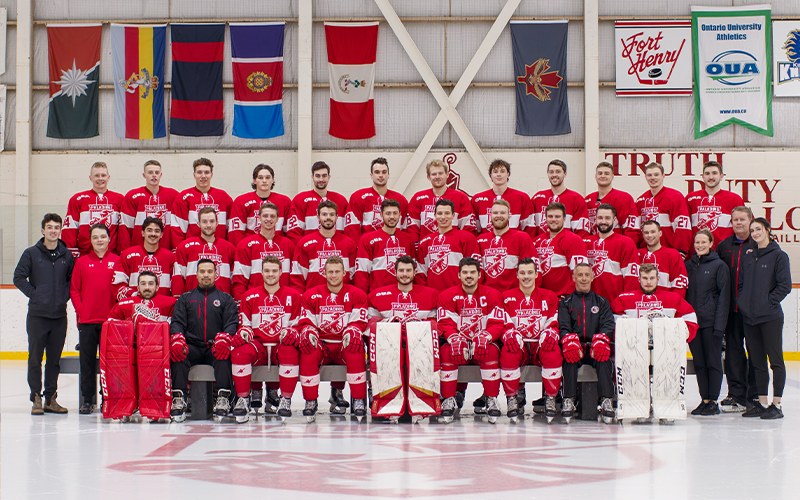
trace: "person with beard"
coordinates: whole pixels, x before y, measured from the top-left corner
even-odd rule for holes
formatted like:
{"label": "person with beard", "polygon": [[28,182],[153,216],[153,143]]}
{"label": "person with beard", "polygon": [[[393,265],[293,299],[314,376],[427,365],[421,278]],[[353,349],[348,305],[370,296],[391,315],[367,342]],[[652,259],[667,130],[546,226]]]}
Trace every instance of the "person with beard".
{"label": "person with beard", "polygon": [[401,256],[408,256],[413,259],[414,251],[414,242],[406,232],[398,229],[398,225],[402,219],[402,205],[396,199],[388,198],[382,201],[380,207],[380,215],[382,223],[378,230],[364,233],[359,241],[356,256],[356,268],[354,282],[355,286],[367,292],[385,286],[391,285],[396,282],[395,269],[395,262]]}
{"label": "person with beard", "polygon": [[511,208],[509,202],[503,199],[496,199],[491,206],[491,230],[483,233],[478,237],[478,244],[483,266],[482,283],[492,287],[501,292],[515,287],[517,283],[516,270],[520,259],[533,256],[532,241],[527,233],[510,227]]}
{"label": "person with beard", "polygon": [[205,259],[213,261],[215,265],[215,286],[225,293],[231,292],[231,271],[234,265],[235,257],[235,249],[231,243],[218,237],[218,225],[217,214],[213,207],[203,207],[198,212],[200,236],[189,238],[178,246],[172,280],[172,290],[173,296],[178,297],[185,292],[192,290],[197,286],[197,276],[199,261]]}
{"label": "person with beard", "polygon": [[537,285],[554,292],[558,297],[574,292],[574,283],[571,279],[571,274],[577,264],[583,262],[588,262],[585,244],[581,238],[565,227],[565,223],[567,210],[562,203],[552,203],[545,208],[548,231],[540,235],[532,241],[537,263],[537,267],[540,271]]}
{"label": "person with beard", "polygon": [[330,168],[324,161],[316,161],[311,168],[311,174],[314,187],[312,190],[301,192],[295,196],[292,200],[286,232],[287,237],[296,243],[305,236],[312,234],[319,228],[318,207],[322,201],[332,201],[338,208],[338,216],[334,224],[334,229],[344,235],[345,219],[348,208],[347,198],[338,193],[328,190],[328,185],[331,179]]}
{"label": "person with beard", "polygon": [[637,250],[632,240],[615,232],[613,228],[617,217],[615,208],[609,204],[600,204],[596,210],[596,220],[597,234],[584,238],[587,249],[587,254],[594,276],[591,290],[611,301],[624,291],[632,291],[638,289],[638,283],[634,272],[638,266],[637,257]]}
{"label": "person with beard", "polygon": [[165,234],[165,227],[160,218],[148,217],[142,222],[142,245],[131,247],[121,253],[120,258],[126,286],[121,287],[118,293],[117,300],[121,300],[135,295],[137,291],[139,274],[145,271],[152,271],[158,279],[158,294],[172,297],[171,278],[175,262],[175,255],[167,248],[160,244]]}

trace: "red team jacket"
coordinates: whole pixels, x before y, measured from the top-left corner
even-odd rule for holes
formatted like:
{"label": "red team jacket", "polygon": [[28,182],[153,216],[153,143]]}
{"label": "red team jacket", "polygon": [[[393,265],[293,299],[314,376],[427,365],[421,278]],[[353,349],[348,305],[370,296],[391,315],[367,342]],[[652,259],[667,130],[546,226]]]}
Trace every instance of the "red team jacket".
{"label": "red team jacket", "polygon": [[298,327],[311,326],[317,328],[321,339],[327,342],[341,342],[344,329],[349,326],[354,326],[363,332],[367,329],[368,311],[367,295],[361,290],[352,285],[345,284],[339,293],[333,293],[328,290],[327,285],[323,284],[309,289],[302,295],[302,309],[300,319],[298,323]]}
{"label": "red team jacket", "polygon": [[552,189],[547,189],[536,193],[531,199],[534,215],[535,233],[531,234],[534,238],[549,231],[546,220],[546,207],[551,203],[558,202],[564,204],[566,209],[564,228],[569,229],[581,237],[588,236],[588,218],[586,204],[582,196],[578,193],[568,189],[559,195],[553,194]]}
{"label": "red team jacket", "polygon": [[516,274],[518,263],[521,258],[534,257],[532,241],[528,233],[515,229],[510,229],[501,236],[496,236],[493,231],[485,232],[480,235],[477,240],[482,266],[482,273],[481,282],[502,292],[511,288],[518,286],[518,280]]}
{"label": "red team jacket", "polygon": [[395,263],[398,257],[404,255],[414,256],[414,242],[406,232],[398,230],[391,236],[382,230],[368,232],[361,236],[356,253],[356,265],[354,281],[355,286],[367,292],[383,286],[396,284],[396,278]]}
{"label": "red team jacket", "polygon": [[[664,186],[654,197],[649,189],[637,199],[636,204],[642,223],[648,220],[655,220],[660,224],[662,231],[661,244],[670,248],[674,248],[688,255],[691,245],[692,234],[690,216],[686,201],[679,191]],[[638,246],[645,245],[642,240]]]}
{"label": "red team jacket", "polygon": [[120,301],[111,309],[108,320],[131,320],[135,323],[141,319],[152,321],[170,321],[177,298],[169,296],[161,295],[157,295],[148,301],[139,296],[127,298]]}
{"label": "red team jacket", "polygon": [[302,301],[301,294],[292,288],[282,285],[274,295],[269,293],[263,286],[254,287],[243,293],[240,309],[240,325],[252,328],[255,340],[267,344],[277,345],[280,340],[280,333],[282,329],[296,326],[302,310]]}
{"label": "red team jacket", "polygon": [[115,303],[118,289],[126,284],[122,270],[119,256],[109,251],[101,259],[93,252],[86,255],[76,260],[73,270],[70,288],[70,297],[76,313],[78,323],[103,323],[107,319],[110,312]]}
{"label": "red team jacket", "polygon": [[318,230],[313,233],[305,236],[297,242],[293,259],[290,280],[290,284],[299,291],[307,290],[318,285],[326,285],[326,279],[324,275],[325,262],[329,257],[338,256],[343,259],[345,270],[345,283],[351,283],[354,277],[356,256],[356,247],[350,238],[336,232],[333,238],[327,240]]}
{"label": "red team jacket", "polygon": [[174,189],[161,186],[157,195],[153,195],[145,185],[130,191],[125,195],[122,207],[120,223],[118,230],[118,248],[121,252],[132,246],[139,246],[143,244],[142,229],[142,224],[147,217],[160,218],[164,226],[159,246],[168,250],[174,249],[171,242],[172,228],[172,208],[178,192]]}
{"label": "red team jacket", "polygon": [[177,249],[185,239],[200,236],[198,211],[204,207],[213,206],[217,214],[218,225],[215,235],[218,239],[227,239],[227,226],[233,201],[225,191],[217,188],[211,187],[207,193],[200,192],[195,186],[180,192],[175,199],[172,211],[173,218],[172,229],[172,245]]}
{"label": "red team jacket", "polygon": [[346,198],[340,194],[332,191],[327,191],[326,199],[321,197],[313,190],[302,192],[293,198],[291,205],[290,213],[286,231],[287,236],[294,241],[297,242],[303,237],[316,232],[319,228],[319,221],[317,217],[317,210],[320,202],[327,200],[333,201],[337,206],[337,212],[338,216],[335,228],[340,233],[344,235],[345,219],[348,208],[348,204]]}
{"label": "red team jacket", "polygon": [[396,284],[373,289],[368,297],[370,319],[379,319],[379,321],[389,321],[395,318],[416,321],[430,321],[432,330],[436,330],[436,321],[438,297],[438,292],[434,289],[420,285],[414,285],[411,291],[407,293],[399,290]]}
{"label": "red team jacket", "polygon": [[193,237],[180,244],[176,252],[176,260],[172,280],[172,290],[173,296],[178,297],[185,292],[190,291],[197,287],[197,266],[200,259],[209,259],[215,262],[217,267],[217,277],[215,285],[218,289],[226,293],[231,293],[231,273],[235,260],[235,248],[226,240],[217,238],[213,244],[209,244],[200,237]]}
{"label": "red team jacket", "polygon": [[117,301],[137,294],[139,274],[144,271],[150,271],[155,273],[158,281],[157,295],[172,296],[171,283],[171,278],[175,263],[175,255],[169,249],[161,248],[151,255],[141,246],[127,248],[120,256],[121,268],[127,286],[121,287],[117,295]]}
{"label": "red team jacket", "polygon": [[[639,265],[646,263],[654,264],[658,269],[658,290],[678,293],[681,297],[685,297],[686,291],[688,284],[688,276],[683,258],[675,249],[663,247],[652,253],[645,249],[639,249],[637,258]],[[635,273],[638,280],[639,271],[637,265]]]}
{"label": "red team jacket", "polygon": [[658,291],[650,296],[639,291],[624,293],[612,301],[611,308],[616,318],[623,317],[635,318],[646,317],[649,311],[660,310],[668,317],[684,319],[690,333],[687,343],[693,339],[697,330],[697,321],[695,312],[691,305],[676,293],[665,291]]}
{"label": "red team jacket", "polygon": [[282,287],[289,286],[291,269],[291,260],[295,252],[295,244],[288,238],[276,232],[273,240],[268,240],[259,233],[249,236],[242,241],[236,246],[232,279],[232,294],[237,302],[241,300],[241,295],[251,287],[263,287],[262,260],[270,254],[281,259],[281,277],[279,282]]}
{"label": "red team jacket", "polygon": [[66,216],[64,220],[61,238],[77,259],[76,251],[81,257],[93,252],[90,237],[90,227],[97,223],[104,223],[109,229],[110,242],[108,251],[116,254],[118,247],[118,227],[120,220],[120,214],[124,201],[123,195],[112,191],[107,191],[103,194],[99,194],[92,190],[88,190],[74,195],[69,200]]}
{"label": "red team jacket", "polygon": [[525,342],[538,342],[542,332],[550,330],[558,335],[558,310],[559,298],[551,291],[536,287],[530,297],[526,298],[521,289],[517,287],[502,293],[502,302],[505,315],[504,331],[515,329],[521,334]]}
{"label": "red team jacket", "polygon": [[437,319],[440,335],[450,341],[454,336],[461,335],[470,341],[479,333],[483,331],[490,333],[493,342],[499,339],[504,329],[505,317],[500,292],[484,285],[478,285],[474,294],[468,295],[464,292],[462,286],[458,284],[445,290],[439,294]]}
{"label": "red team jacket", "polygon": [[437,225],[434,217],[435,213],[435,204],[440,199],[447,199],[453,202],[455,206],[455,212],[452,226],[476,235],[476,226],[475,217],[469,197],[461,191],[448,188],[442,197],[435,196],[432,189],[423,190],[415,194],[409,202],[408,213],[408,225],[407,230],[415,242],[419,242],[427,235],[438,232]]}
{"label": "red team jacket", "polygon": [[345,222],[344,234],[357,243],[360,239],[362,234],[366,234],[377,230],[383,227],[383,222],[381,216],[381,204],[386,199],[393,199],[399,202],[401,217],[396,229],[405,229],[407,225],[408,202],[403,195],[391,190],[387,190],[386,196],[382,196],[372,187],[356,190],[350,197]]}
{"label": "red team jacket", "polygon": [[733,208],[745,205],[742,199],[738,194],[725,190],[721,190],[710,198],[704,189],[687,194],[686,199],[691,216],[692,238],[689,255],[694,254],[694,237],[700,229],[709,229],[714,237],[712,248],[715,249],[720,242],[733,234],[731,222],[731,212]]}
{"label": "red team jacket", "polygon": [[563,296],[572,293],[575,289],[574,283],[572,279],[572,271],[578,263],[588,262],[585,244],[582,239],[569,230],[564,229],[551,240],[548,232],[542,234],[532,241],[538,266],[537,287],[541,286],[554,292],[559,296]]}
{"label": "red team jacket", "polygon": [[639,289],[639,285],[636,272],[639,263],[637,250],[631,238],[613,233],[605,239],[601,239],[596,234],[584,239],[587,249],[587,255],[594,274],[594,279],[592,283],[592,291],[604,297],[610,301],[624,291],[630,291]]}
{"label": "red team jacket", "polygon": [[612,188],[610,192],[602,199],[598,198],[600,192],[595,192],[585,197],[585,202],[587,206],[588,226],[588,232],[593,235],[597,234],[596,219],[596,215],[597,207],[601,204],[606,203],[611,205],[615,208],[617,215],[614,222],[613,229],[617,234],[623,234],[633,240],[634,243],[637,247],[642,239],[640,224],[640,215],[633,198],[629,193]]}
{"label": "red team jacket", "polygon": [[417,272],[414,283],[425,285],[439,290],[443,290],[449,287],[454,283],[459,283],[458,273],[460,260],[465,257],[473,257],[480,259],[479,249],[474,235],[458,229],[451,229],[443,235],[436,233],[425,236],[419,244],[417,255]]}
{"label": "red team jacket", "polygon": [[233,201],[228,226],[227,240],[236,246],[244,239],[260,232],[259,208],[265,203],[274,203],[278,209],[278,220],[275,227],[276,234],[285,232],[291,205],[291,201],[287,196],[273,192],[265,199],[260,198],[254,191],[239,196]]}
{"label": "red team jacket", "polygon": [[493,202],[498,199],[506,200],[510,205],[511,209],[510,212],[509,227],[525,231],[533,237],[536,233],[531,200],[526,193],[509,187],[502,195],[496,195],[492,189],[476,194],[472,199],[473,210],[476,215],[477,230],[479,234],[492,231],[491,216],[491,211]]}

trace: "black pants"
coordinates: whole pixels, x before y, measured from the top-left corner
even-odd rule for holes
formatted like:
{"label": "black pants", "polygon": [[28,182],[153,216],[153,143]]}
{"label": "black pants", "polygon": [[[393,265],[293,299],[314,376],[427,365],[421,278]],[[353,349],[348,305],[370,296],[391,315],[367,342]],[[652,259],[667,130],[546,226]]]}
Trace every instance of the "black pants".
{"label": "black pants", "polygon": [[598,395],[602,398],[612,398],[614,394],[613,378],[614,368],[614,362],[610,359],[603,362],[599,362],[589,356],[589,348],[583,351],[587,353],[579,363],[569,363],[565,360],[562,365],[563,383],[562,385],[564,397],[575,398],[577,394],[578,372],[580,366],[584,364],[590,365],[596,369],[598,380]]}
{"label": "black pants", "polygon": [[85,401],[91,403],[97,392],[97,357],[102,328],[102,323],[82,323],[78,324],[79,334],[80,380],[80,387],[82,395]]}
{"label": "black pants", "polygon": [[185,394],[187,390],[189,370],[192,366],[200,364],[208,364],[214,366],[215,384],[215,390],[224,389],[231,390],[233,385],[232,380],[232,370],[230,357],[225,360],[219,360],[214,357],[209,347],[200,347],[190,344],[188,347],[188,353],[186,359],[180,362],[171,362],[172,382],[172,388],[175,390],[181,390]]}
{"label": "black pants", "polygon": [[[35,395],[44,396],[45,399],[52,397],[57,392],[57,384],[60,371],[60,360],[65,342],[67,329],[67,317],[54,319],[28,315],[26,325],[28,340],[28,382],[31,393],[30,397],[32,402]],[[46,360],[44,378],[44,394],[42,394],[42,357],[46,351]]]}
{"label": "black pants", "polygon": [[774,397],[781,397],[785,385],[786,373],[783,357],[782,342],[782,332],[784,317],[755,325],[744,324],[744,331],[748,349],[755,372],[758,396],[768,396],[769,377],[768,364],[773,373],[773,389]]}
{"label": "black pants", "polygon": [[695,337],[689,344],[690,349],[692,353],[698,386],[700,395],[703,400],[717,401],[719,397],[723,373],[721,355],[723,336],[714,336],[714,326],[710,327],[699,328]]}
{"label": "black pants", "polygon": [[732,397],[736,402],[744,406],[746,402],[757,398],[757,390],[755,378],[755,371],[752,364],[752,358],[748,358],[744,344],[744,325],[741,313],[736,312],[729,316],[725,333],[725,355],[724,366],[728,389],[728,396]]}

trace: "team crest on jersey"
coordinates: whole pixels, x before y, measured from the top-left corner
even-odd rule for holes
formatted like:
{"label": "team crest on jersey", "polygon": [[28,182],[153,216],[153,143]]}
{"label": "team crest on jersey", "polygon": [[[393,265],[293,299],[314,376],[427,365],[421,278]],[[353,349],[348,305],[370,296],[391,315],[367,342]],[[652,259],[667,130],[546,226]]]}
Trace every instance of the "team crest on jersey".
{"label": "team crest on jersey", "polygon": [[160,219],[165,222],[165,218],[167,211],[167,204],[146,204],[144,208],[145,210],[145,217],[151,217]]}
{"label": "team crest on jersey", "polygon": [[550,270],[552,266],[552,258],[554,251],[553,247],[546,246],[544,247],[538,247],[536,248],[538,259],[538,266],[542,275],[547,274]]}
{"label": "team crest on jersey", "polygon": [[544,206],[541,210],[539,216],[539,226],[542,231],[547,231],[549,230],[548,225],[546,219],[546,206]]}
{"label": "team crest on jersey", "polygon": [[717,206],[698,206],[698,229],[706,229],[713,231],[717,229],[719,222],[719,218],[721,214],[721,207]]}
{"label": "team crest on jersey", "polygon": [[383,227],[383,223],[381,215],[381,204],[375,205],[374,203],[372,206],[372,217],[371,226],[376,230],[377,230]]}
{"label": "team crest on jersey", "polygon": [[449,261],[450,247],[447,243],[442,245],[431,245],[429,248],[429,257],[430,263],[428,267],[430,271],[438,275],[442,274],[447,270]]}
{"label": "team crest on jersey", "polygon": [[139,267],[139,273],[147,271],[153,272],[156,276],[159,282],[163,273],[161,267],[156,259],[149,256],[144,259],[142,263]]}
{"label": "team crest on jersey", "polygon": [[110,204],[89,204],[89,211],[90,217],[89,226],[99,223],[103,223],[110,228],[113,223],[112,220],[112,216],[115,208]]}
{"label": "team crest on jersey", "polygon": [[195,210],[199,211],[203,208],[208,207],[214,207],[215,212],[219,213],[219,205],[217,204],[212,196],[206,193],[207,194],[203,194],[199,201],[195,205]]}
{"label": "team crest on jersey", "polygon": [[635,304],[637,312],[637,317],[642,318],[648,317],[648,312],[655,310],[661,310],[663,309],[661,301],[654,300],[652,301],[637,301]]}
{"label": "team crest on jersey", "polygon": [[540,333],[540,320],[542,316],[541,310],[537,309],[519,309],[516,311],[517,327],[524,337],[528,339],[533,339],[538,337]]}
{"label": "team crest on jersey", "polygon": [[334,256],[341,257],[341,252],[335,249],[333,250],[320,250],[318,253],[318,259],[319,265],[318,273],[323,276],[325,276],[325,264],[328,258]]}
{"label": "team crest on jersey", "polygon": [[341,333],[345,327],[344,317],[345,313],[344,306],[340,305],[325,305],[320,307],[320,329],[329,333]]}
{"label": "team crest on jersey", "polygon": [[459,316],[460,322],[460,326],[459,330],[461,334],[465,335],[469,338],[475,337],[481,330],[481,318],[483,314],[481,308],[467,307],[462,308]]}
{"label": "team crest on jersey", "polygon": [[489,248],[484,251],[483,262],[485,273],[492,278],[497,278],[502,274],[505,269],[505,260],[508,254],[507,248],[501,247],[496,248]]}
{"label": "team crest on jersey", "polygon": [[391,307],[392,313],[392,317],[407,318],[415,317],[418,313],[419,309],[418,305],[414,303],[408,303],[392,302]]}
{"label": "team crest on jersey", "polygon": [[270,336],[278,335],[282,326],[282,320],[284,316],[284,310],[283,306],[265,306],[263,305],[258,308],[259,311],[258,326]]}
{"label": "team crest on jersey", "polygon": [[386,247],[384,250],[384,254],[387,260],[386,263],[386,269],[392,276],[396,275],[395,263],[399,256],[407,254],[406,253],[405,249],[401,247]]}
{"label": "team crest on jersey", "polygon": [[588,224],[591,229],[589,234],[597,234],[598,230],[596,224],[596,218],[597,208],[590,208],[587,210],[588,214]]}
{"label": "team crest on jersey", "polygon": [[651,207],[645,207],[641,209],[641,214],[643,221],[649,221],[651,220],[658,221],[658,217],[659,213],[657,207]]}
{"label": "team crest on jersey", "polygon": [[422,226],[429,230],[429,231],[434,232],[437,230],[437,224],[435,218],[435,204],[426,204],[423,211],[421,215],[422,221]]}
{"label": "team crest on jersey", "polygon": [[608,251],[604,250],[596,249],[592,249],[587,252],[591,262],[592,262],[592,268],[595,278],[599,277],[604,272],[605,263],[608,259]]}

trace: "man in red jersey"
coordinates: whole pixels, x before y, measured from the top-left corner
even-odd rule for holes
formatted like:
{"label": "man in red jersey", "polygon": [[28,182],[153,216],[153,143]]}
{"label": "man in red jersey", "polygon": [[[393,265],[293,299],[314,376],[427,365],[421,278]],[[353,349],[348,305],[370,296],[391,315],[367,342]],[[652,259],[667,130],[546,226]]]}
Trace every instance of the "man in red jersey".
{"label": "man in red jersey", "polygon": [[178,246],[172,280],[172,294],[176,297],[197,287],[197,270],[198,262],[202,259],[208,259],[215,263],[216,272],[214,285],[221,291],[227,293],[231,293],[231,270],[234,265],[235,257],[235,248],[227,241],[218,237],[217,232],[218,227],[217,214],[213,207],[203,207],[198,212],[200,236],[187,239]]}
{"label": "man in red jersey", "polygon": [[534,238],[548,232],[548,224],[546,216],[546,208],[553,203],[561,203],[565,208],[565,218],[563,226],[581,237],[588,236],[588,220],[586,204],[582,196],[577,192],[567,189],[564,180],[567,174],[567,165],[561,160],[555,159],[548,164],[547,173],[551,188],[535,193],[531,200],[536,229],[530,234]]}
{"label": "man in red jersey", "polygon": [[509,202],[504,199],[495,199],[491,206],[491,231],[482,233],[477,240],[483,266],[482,283],[503,292],[516,286],[517,280],[516,274],[517,264],[520,259],[533,256],[532,242],[528,234],[520,230],[510,227],[511,208]]}
{"label": "man in red jersey", "polygon": [[281,234],[285,234],[286,226],[292,201],[286,196],[272,191],[275,184],[273,168],[268,165],[261,163],[254,168],[251,186],[254,191],[238,196],[233,202],[231,210],[231,217],[228,224],[228,241],[237,246],[243,239],[259,233],[261,224],[259,213],[261,207],[266,203],[271,203],[276,206],[278,215],[274,230]]}
{"label": "man in red jersey", "polygon": [[134,246],[122,252],[120,256],[122,271],[125,276],[125,285],[118,290],[117,301],[136,295],[139,281],[138,276],[145,271],[151,272],[156,276],[158,285],[157,294],[172,297],[171,278],[175,262],[175,255],[167,248],[160,246],[160,242],[165,234],[162,219],[148,216],[141,225],[142,229],[142,245]]}
{"label": "man in red jersey", "polygon": [[401,203],[394,199],[389,198],[382,200],[380,216],[383,223],[378,230],[369,232],[362,235],[357,248],[354,284],[365,292],[396,283],[395,270],[394,264],[398,257],[405,255],[413,258],[415,245],[410,236],[404,231],[398,230],[398,225],[402,217],[401,210]]}
{"label": "man in red jersey", "polygon": [[[692,242],[692,231],[688,205],[679,191],[663,185],[664,179],[664,168],[658,163],[652,162],[645,167],[645,176],[650,189],[641,195],[636,201],[637,210],[641,218],[641,224],[649,220],[658,221],[663,231],[662,245],[678,250],[684,258],[688,255]],[[640,241],[639,246],[644,246]]]}
{"label": "man in red jersey", "polygon": [[143,175],[146,185],[132,190],[125,195],[121,213],[121,218],[118,233],[118,248],[121,253],[129,247],[142,245],[144,241],[141,233],[143,221],[150,216],[161,220],[164,228],[159,247],[172,251],[171,241],[172,207],[179,192],[174,189],[161,186],[162,170],[161,164],[156,160],[148,160],[144,165],[144,171]]}
{"label": "man in red jersey", "polygon": [[587,249],[587,253],[594,276],[591,286],[593,291],[609,300],[613,300],[618,295],[624,291],[634,290],[638,288],[638,283],[635,271],[639,264],[637,250],[632,240],[613,231],[613,225],[617,218],[616,210],[612,205],[603,203],[599,205],[596,211],[596,220],[597,234],[584,239]]}
{"label": "man in red jersey", "polygon": [[226,191],[211,186],[211,181],[213,177],[213,164],[209,159],[199,158],[193,162],[193,173],[196,185],[179,193],[175,199],[172,211],[173,218],[172,225],[172,246],[177,249],[185,239],[200,236],[199,217],[199,211],[205,207],[212,207],[216,213],[218,222],[215,235],[219,239],[224,241],[227,237],[227,226],[233,201]]}
{"label": "man in red jersey", "polygon": [[158,277],[153,271],[145,270],[137,274],[137,284],[135,296],[125,298],[117,303],[111,310],[108,317],[109,321],[115,320],[119,321],[130,320],[135,324],[140,321],[147,321],[168,322],[171,318],[176,299],[171,296],[159,294]]}
{"label": "man in red jersey", "polygon": [[[688,276],[683,258],[677,250],[662,246],[662,231],[657,221],[646,221],[642,227],[643,240],[646,244],[646,248],[638,250],[637,260],[639,265],[652,264],[659,270],[658,281],[659,290],[666,290],[678,293],[681,297],[685,297],[688,280]],[[637,267],[635,274],[638,278],[639,271]]]}
{"label": "man in red jersey", "polygon": [[[711,160],[704,163],[702,177],[705,185],[704,189],[692,192],[687,195],[686,199],[691,217],[692,231],[692,242],[697,232],[701,229],[707,229],[713,233],[713,244],[712,248],[716,250],[718,244],[733,234],[733,229],[731,223],[731,213],[734,208],[745,205],[742,199],[738,194],[722,189],[721,184],[725,177],[721,163]],[[690,254],[694,253],[694,246],[690,245]]]}
{"label": "man in red jersey", "polygon": [[566,207],[560,203],[552,203],[545,208],[548,229],[547,233],[543,233],[533,240],[533,245],[539,273],[540,286],[562,296],[574,292],[574,283],[571,279],[571,274],[577,264],[583,262],[588,262],[585,245],[582,239],[572,232],[565,228]]}
{"label": "man in red jersey", "polygon": [[432,188],[416,193],[409,202],[408,215],[408,232],[417,243],[426,236],[437,231],[437,226],[435,214],[437,200],[447,199],[453,202],[454,221],[453,225],[472,234],[476,234],[476,225],[472,205],[467,195],[460,191],[447,187],[447,180],[449,173],[449,167],[440,160],[433,160],[426,165],[427,178],[431,182]]}
{"label": "man in red jersey", "polygon": [[112,252],[117,252],[117,234],[124,197],[118,193],[108,190],[108,184],[110,177],[106,163],[98,161],[91,166],[89,179],[92,183],[92,190],[77,193],[70,198],[61,237],[76,259],[81,256],[90,254],[92,250],[90,234],[90,228],[100,222],[108,228],[110,239],[108,250]]}
{"label": "man in red jersey", "polygon": [[333,228],[341,234],[344,234],[345,218],[348,208],[347,199],[340,194],[327,189],[330,179],[330,168],[324,161],[319,161],[312,164],[311,171],[314,188],[309,191],[302,192],[295,196],[292,201],[287,231],[287,236],[296,243],[304,236],[315,233],[319,227],[318,212],[319,204],[324,201],[330,201],[336,204],[339,212]]}
{"label": "man in red jersey", "polygon": [[493,185],[491,189],[477,194],[472,198],[473,210],[476,216],[478,234],[492,231],[492,206],[494,201],[501,199],[509,202],[510,212],[508,226],[513,229],[518,229],[535,233],[534,222],[531,200],[526,193],[509,187],[508,183],[511,167],[509,163],[501,159],[494,159],[489,166],[489,174]]}
{"label": "man in red jersey", "polygon": [[465,257],[479,258],[479,249],[474,235],[454,227],[455,208],[453,202],[447,199],[439,199],[435,206],[435,213],[437,228],[437,232],[424,237],[420,243],[417,258],[418,267],[417,271],[416,282],[440,290],[448,288],[458,281],[458,270],[460,261]]}
{"label": "man in red jersey", "polygon": [[362,235],[379,230],[383,225],[381,214],[381,207],[383,200],[392,199],[399,203],[400,219],[396,225],[397,229],[405,229],[407,224],[408,202],[402,194],[388,189],[389,170],[388,161],[384,158],[380,157],[373,160],[370,167],[370,177],[372,181],[372,187],[357,190],[351,195],[346,216],[344,233],[354,241],[358,243]]}
{"label": "man in red jersey", "polygon": [[590,194],[585,197],[588,219],[588,230],[590,234],[597,234],[596,219],[596,209],[602,203],[610,204],[616,209],[617,215],[613,225],[614,232],[628,236],[637,246],[641,240],[640,216],[633,198],[629,193],[612,188],[614,173],[613,164],[604,161],[597,164],[595,175],[598,191]]}

